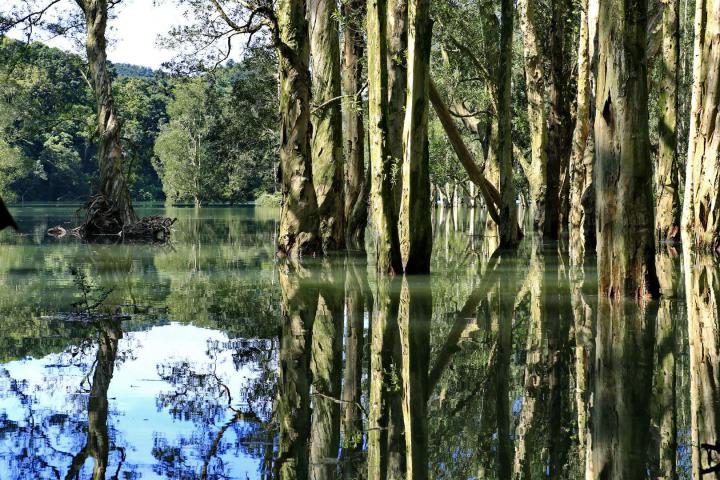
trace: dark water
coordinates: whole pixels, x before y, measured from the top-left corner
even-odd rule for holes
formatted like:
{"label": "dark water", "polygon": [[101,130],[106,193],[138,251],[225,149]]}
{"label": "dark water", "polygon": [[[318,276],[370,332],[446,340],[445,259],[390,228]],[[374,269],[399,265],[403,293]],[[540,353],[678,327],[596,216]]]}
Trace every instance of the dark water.
{"label": "dark water", "polygon": [[[656,262],[666,297],[643,307],[599,302],[592,258],[582,267],[572,266],[563,243],[544,243],[528,234],[517,254],[496,251],[497,240],[480,211],[436,211],[432,276],[396,279],[375,276],[370,232],[368,257],[340,255],[293,264],[273,256],[278,210],[245,208],[168,209],[163,213],[180,218],[170,246],[87,245],[72,238],[57,239],[44,235],[49,226],[73,223],[74,207],[30,206],[13,208],[23,235],[0,232],[0,479],[134,478],[418,478],[457,479],[508,478],[671,478],[717,478],[720,378],[717,298],[720,287],[715,260],[663,249]],[[162,208],[142,208],[141,216],[162,212]]]}

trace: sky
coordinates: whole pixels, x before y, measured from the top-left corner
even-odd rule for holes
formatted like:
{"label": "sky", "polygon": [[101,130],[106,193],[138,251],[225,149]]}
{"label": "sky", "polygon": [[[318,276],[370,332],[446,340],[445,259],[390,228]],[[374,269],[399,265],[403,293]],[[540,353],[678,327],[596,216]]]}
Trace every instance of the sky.
{"label": "sky", "polygon": [[[178,25],[186,22],[183,16],[183,11],[172,1],[166,0],[155,6],[153,0],[125,0],[119,6],[115,17],[109,21],[109,33],[108,58],[115,63],[129,63],[158,69],[163,62],[171,60],[176,52],[160,48],[157,44],[158,36],[167,33],[173,25]],[[35,39],[57,48],[78,53],[77,48],[72,42],[64,38],[48,39],[39,34]],[[17,38],[24,38],[17,32],[10,35]],[[67,7],[70,3],[62,2]]]}

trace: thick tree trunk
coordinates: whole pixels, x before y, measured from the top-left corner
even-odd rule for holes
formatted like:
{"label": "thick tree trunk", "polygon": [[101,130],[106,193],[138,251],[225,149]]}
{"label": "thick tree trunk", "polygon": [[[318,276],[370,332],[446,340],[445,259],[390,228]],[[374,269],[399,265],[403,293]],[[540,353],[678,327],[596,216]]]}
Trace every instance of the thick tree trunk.
{"label": "thick tree trunk", "polygon": [[107,67],[106,42],[105,34],[108,16],[108,0],[77,0],[84,13],[87,33],[86,44],[91,83],[96,102],[98,147],[99,153],[99,192],[105,199],[110,210],[106,222],[92,222],[100,231],[89,231],[88,234],[117,233],[125,226],[138,221],[134,212],[122,163],[121,130],[121,123],[116,113],[112,91],[112,82]]}
{"label": "thick tree trunk", "polygon": [[292,271],[287,265],[281,267],[279,279],[282,293],[282,311],[279,362],[278,397],[278,415],[280,427],[278,451],[275,468],[280,480],[309,479],[309,446],[311,421],[310,392],[312,377],[310,363],[313,323],[316,314],[318,301],[318,291],[309,273],[298,268]]}
{"label": "thick tree trunk", "polygon": [[382,273],[400,273],[402,269],[397,222],[397,212],[393,190],[393,163],[388,147],[388,90],[387,59],[387,0],[368,0],[367,14],[369,109],[370,159],[372,179],[371,197],[372,215],[376,238],[377,270]]}
{"label": "thick tree trunk", "polygon": [[645,46],[647,5],[645,0],[604,0],[599,3],[598,38],[599,54],[595,124],[597,236],[599,294],[605,297],[620,298],[624,296],[639,298],[659,295],[659,289],[654,260],[654,225],[652,191],[648,187],[652,178],[652,168],[649,149]]}
{"label": "thick tree trunk", "polygon": [[311,360],[311,371],[313,382],[313,409],[310,440],[310,478],[314,480],[331,480],[336,478],[336,462],[340,444],[340,405],[337,401],[341,395],[343,329],[345,292],[342,283],[327,263],[323,268],[320,287],[317,310],[313,325]]}
{"label": "thick tree trunk", "polygon": [[[423,480],[428,479],[428,427],[427,396],[430,347],[430,320],[432,316],[432,300],[429,284],[420,283],[422,277],[403,277],[398,317],[399,331],[402,348],[402,363],[401,372],[403,397],[402,414],[404,421],[406,461],[406,479]],[[410,7],[411,23],[413,18],[413,3],[417,0],[411,0]]]}
{"label": "thick tree trunk", "polygon": [[348,249],[364,250],[368,208],[367,201],[369,187],[366,183],[364,150],[365,136],[363,121],[363,110],[360,95],[362,87],[362,60],[364,52],[365,40],[361,30],[361,21],[364,17],[366,5],[364,0],[351,0],[342,4],[346,27],[343,36],[343,50],[344,64],[342,81],[344,98],[343,106],[345,141],[345,196],[346,242]]}
{"label": "thick tree trunk", "polygon": [[692,102],[688,152],[686,168],[686,180],[682,220],[683,234],[688,245],[692,245],[700,250],[717,252],[720,248],[720,163],[718,159],[720,155],[720,124],[718,117],[720,110],[720,3],[716,0],[699,0],[696,4]]}
{"label": "thick tree trunk", "polygon": [[720,280],[716,260],[709,256],[695,255],[684,249],[685,286],[688,322],[688,331],[690,362],[690,379],[692,468],[693,478],[713,478],[713,474],[707,471],[718,463],[710,460],[717,459],[717,454],[709,455],[701,445],[717,446],[720,432],[720,414],[717,409],[720,402],[720,346],[719,310]]}
{"label": "thick tree trunk", "polygon": [[531,213],[533,218],[533,228],[540,232],[545,232],[546,208],[546,196],[548,180],[547,161],[548,138],[547,133],[547,118],[545,110],[545,74],[543,63],[542,51],[537,32],[538,14],[536,0],[520,0],[518,4],[524,51],[526,85],[528,104],[528,121],[530,129],[531,155],[528,171],[525,172],[528,181],[530,192]]}
{"label": "thick tree trunk", "polygon": [[498,74],[498,156],[501,202],[500,221],[499,229],[500,243],[503,248],[516,248],[523,236],[518,224],[515,187],[513,173],[513,148],[511,134],[511,84],[513,29],[514,5],[513,0],[501,0],[500,48]]}
{"label": "thick tree trunk", "polygon": [[280,160],[282,195],[282,207],[278,240],[278,250],[282,253],[291,256],[314,255],[320,251],[318,204],[313,183],[310,150],[310,80],[308,67],[309,55],[308,25],[305,15],[305,2],[301,0],[281,0],[278,5],[278,38],[275,42],[279,57],[280,105]]}
{"label": "thick tree trunk", "polygon": [[342,121],[340,96],[341,88],[339,38],[336,2],[329,0],[308,0],[308,12],[310,35],[312,101],[315,105],[312,116],[312,137],[311,144],[312,166],[312,176],[316,194],[320,219],[319,229],[323,250],[327,251],[345,248],[345,215],[343,189]]}
{"label": "thick tree trunk", "polygon": [[428,127],[430,64],[429,66],[432,31],[429,0],[410,0],[409,5],[407,96],[405,110],[405,122],[403,134],[402,195],[399,222],[400,247],[404,272],[408,274],[429,273],[432,247],[432,230],[430,220],[430,195]]}
{"label": "thick tree trunk", "polygon": [[388,95],[388,150],[393,162],[393,188],[396,212],[399,214],[403,186],[402,169],[404,156],[403,143],[403,131],[407,96],[408,48],[408,0],[388,0],[387,9],[387,39]]}
{"label": "thick tree trunk", "polygon": [[655,176],[655,194],[656,204],[655,237],[657,242],[680,240],[680,222],[681,210],[679,198],[677,144],[677,128],[679,73],[679,0],[667,0],[662,3],[662,65],[659,82],[661,114],[659,121],[659,154]]}
{"label": "thick tree trunk", "polygon": [[[575,266],[584,258],[586,247],[591,247],[594,243],[591,238],[587,239],[585,225],[593,222],[594,212],[586,210],[583,199],[592,195],[592,181],[593,157],[591,151],[588,156],[589,144],[592,140],[591,123],[591,100],[592,90],[590,80],[590,23],[592,19],[589,13],[589,0],[583,0],[580,15],[580,32],[577,55],[578,60],[576,112],[576,122],[573,137],[570,165],[570,182],[569,245],[571,260]],[[591,232],[594,238],[594,227]]]}

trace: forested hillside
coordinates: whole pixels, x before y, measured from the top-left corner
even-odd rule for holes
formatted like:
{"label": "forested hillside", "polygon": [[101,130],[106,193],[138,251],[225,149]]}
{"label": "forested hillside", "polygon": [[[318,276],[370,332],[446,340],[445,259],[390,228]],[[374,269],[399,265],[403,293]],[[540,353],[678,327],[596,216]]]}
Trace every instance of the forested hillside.
{"label": "forested hillside", "polygon": [[[138,200],[162,200],[167,198],[175,202],[244,202],[275,191],[274,166],[277,153],[276,64],[271,49],[250,49],[242,63],[230,63],[214,72],[191,77],[169,76],[146,67],[124,64],[111,65],[113,92],[123,127],[122,138],[124,161],[132,198]],[[3,37],[0,41],[0,197],[10,201],[84,201],[89,195],[97,175],[97,151],[94,101],[86,75],[86,63],[81,57],[36,42],[27,44]]]}

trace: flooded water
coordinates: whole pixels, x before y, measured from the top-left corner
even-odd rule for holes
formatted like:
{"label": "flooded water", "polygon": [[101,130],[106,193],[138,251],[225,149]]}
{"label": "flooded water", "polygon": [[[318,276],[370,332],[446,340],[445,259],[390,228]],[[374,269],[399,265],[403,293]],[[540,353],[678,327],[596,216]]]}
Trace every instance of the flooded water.
{"label": "flooded water", "polygon": [[0,232],[0,479],[109,478],[125,479],[406,478],[422,479],[599,478],[720,478],[720,346],[717,304],[720,283],[714,260],[665,249],[656,259],[665,297],[644,307],[599,301],[592,257],[582,266],[571,265],[564,245],[527,236],[517,254],[496,251],[497,239],[481,211],[435,211],[432,275],[391,279],[375,276],[370,232],[367,257],[338,255],[296,264],[275,258],[274,238],[279,210],[258,208],[140,209],[140,215],[161,213],[178,218],[171,245],[84,244],[72,238],[55,239],[44,234],[49,226],[74,224],[75,206],[12,207],[22,233]]}

